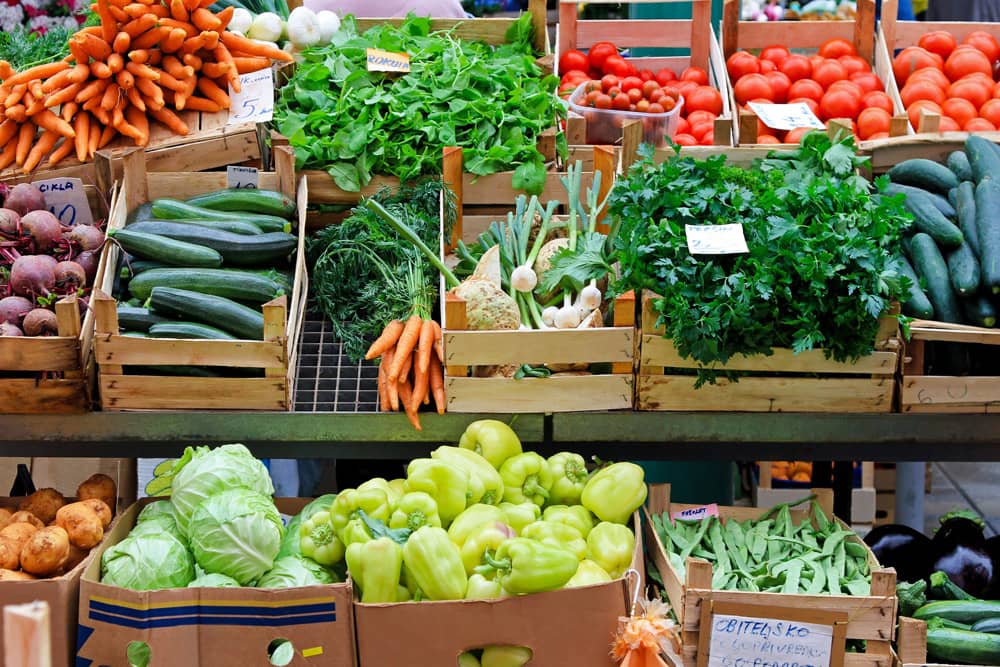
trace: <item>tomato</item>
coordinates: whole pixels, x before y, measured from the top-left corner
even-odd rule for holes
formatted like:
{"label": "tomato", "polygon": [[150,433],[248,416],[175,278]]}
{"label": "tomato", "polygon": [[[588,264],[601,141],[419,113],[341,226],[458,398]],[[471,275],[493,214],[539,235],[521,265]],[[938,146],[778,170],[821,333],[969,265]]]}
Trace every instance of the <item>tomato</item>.
{"label": "tomato", "polygon": [[833,83],[847,78],[847,70],[838,60],[827,59],[814,69],[812,78],[827,90]]}
{"label": "tomato", "polygon": [[642,92],[644,97],[648,99],[654,91],[662,90],[660,86],[655,80],[645,81],[642,85]]}
{"label": "tomato", "polygon": [[627,92],[633,89],[639,89],[641,93],[644,83],[639,77],[624,77],[621,82],[621,86],[622,90]]}
{"label": "tomato", "polygon": [[677,104],[676,100],[670,97],[664,96],[657,103],[661,105],[667,112],[671,111],[675,108]]}
{"label": "tomato", "polygon": [[900,92],[900,97],[904,107],[908,108],[915,102],[919,100],[927,100],[932,101],[939,105],[946,99],[946,92],[933,83],[928,81],[921,80],[913,82],[909,82],[904,86]]}
{"label": "tomato", "polygon": [[817,82],[809,78],[805,78],[793,82],[789,89],[788,94],[789,98],[793,98],[806,97],[814,100],[818,103],[823,96],[824,90]]}
{"label": "tomato", "polygon": [[568,83],[561,84],[558,90],[559,95],[565,99],[565,96],[571,95],[580,85],[568,82]]}
{"label": "tomato", "polygon": [[705,146],[709,146],[714,145],[714,127],[713,130],[708,132],[703,135],[699,143],[701,145]]}
{"label": "tomato", "polygon": [[616,110],[621,110],[626,111],[630,109],[631,105],[630,99],[628,94],[620,93],[619,94],[612,96],[612,108]]}
{"label": "tomato", "polygon": [[731,80],[735,82],[747,74],[756,74],[760,72],[760,64],[757,57],[746,51],[737,51],[730,56],[726,62],[727,71]]}
{"label": "tomato", "polygon": [[798,144],[803,136],[813,128],[795,128],[787,133],[783,141],[786,144]]}
{"label": "tomato", "polygon": [[992,78],[993,70],[990,59],[979,49],[968,46],[962,46],[953,51],[944,64],[944,72],[953,82],[975,72],[982,72]]}
{"label": "tomato", "polygon": [[911,73],[925,67],[933,67],[937,69],[943,69],[940,57],[920,47],[912,46],[903,49],[894,57],[892,69],[898,86],[903,86]]}
{"label": "tomato", "polygon": [[855,119],[861,110],[861,101],[859,97],[850,91],[842,89],[837,89],[826,92],[820,102],[820,112],[819,116],[823,121],[835,118],[840,118]]}
{"label": "tomato", "polygon": [[992,86],[983,82],[974,79],[964,78],[950,85],[946,93],[949,98],[962,98],[968,100],[977,109],[981,108],[992,95]]}
{"label": "tomato", "polygon": [[763,74],[774,71],[777,71],[777,65],[771,61],[761,60],[760,63],[760,73]]}
{"label": "tomato", "polygon": [[691,126],[697,125],[699,123],[707,121],[714,121],[715,115],[708,111],[702,110],[695,110],[697,111],[692,111],[687,115],[687,119]]}
{"label": "tomato", "polygon": [[772,45],[761,50],[760,59],[772,62],[779,67],[786,58],[792,54],[787,47],[780,45]]}
{"label": "tomato", "polygon": [[602,92],[599,90],[595,90],[593,91],[587,92],[584,101],[587,106],[594,107],[597,97],[601,96]]}
{"label": "tomato", "polygon": [[774,71],[763,74],[772,88],[774,102],[779,103],[786,103],[788,96],[788,92],[791,85],[791,82],[788,76],[779,71]]}
{"label": "tomato", "polygon": [[590,68],[600,71],[604,70],[606,60],[609,56],[618,55],[617,47],[612,42],[598,42],[591,46],[588,52],[588,57]]}
{"label": "tomato", "polygon": [[843,89],[850,92],[860,99],[862,98],[865,92],[857,83],[846,80],[842,80],[833,83],[828,90],[829,91]]}
{"label": "tomato", "polygon": [[676,133],[689,133],[691,125],[687,119],[682,116],[679,116],[677,122],[676,129]]}
{"label": "tomato", "polygon": [[857,52],[853,44],[848,40],[840,38],[834,38],[828,40],[821,44],[818,50],[818,54],[825,58],[835,59],[845,55],[857,55]]}
{"label": "tomato", "polygon": [[626,93],[630,101],[633,105],[643,98],[642,90],[639,88],[631,88]]}
{"label": "tomato", "polygon": [[877,132],[869,137],[869,140],[884,139],[891,137],[888,132]]}
{"label": "tomato", "polygon": [[594,102],[594,107],[601,109],[608,109],[612,108],[612,99],[609,95],[601,93],[602,94],[598,94]]}
{"label": "tomato", "polygon": [[657,88],[646,98],[652,103],[659,102],[665,95],[665,91],[661,88]]}
{"label": "tomato", "polygon": [[620,86],[619,78],[616,76],[608,74],[601,78],[601,87],[604,92],[608,92],[611,88]]}
{"label": "tomato", "polygon": [[797,98],[791,99],[787,102],[790,104],[802,103],[807,105],[810,109],[814,115],[818,117],[819,113],[819,105],[817,101],[813,99],[806,97],[801,97]]}
{"label": "tomato", "polygon": [[970,120],[978,116],[979,114],[975,105],[967,99],[960,97],[951,97],[944,102],[941,106],[944,116],[952,118],[961,128]]}
{"label": "tomato", "polygon": [[962,129],[968,132],[992,132],[997,130],[996,126],[988,120],[983,118],[976,118],[969,121]]}
{"label": "tomato", "polygon": [[865,72],[871,72],[871,67],[867,61],[859,56],[851,55],[846,55],[837,59],[844,67],[848,74],[848,77],[856,73]]}
{"label": "tomato", "polygon": [[610,97],[614,98],[619,95],[623,96],[627,98],[627,94],[623,93],[619,87],[615,86],[604,92],[610,96]]}
{"label": "tomato", "polygon": [[947,76],[939,69],[934,67],[924,67],[915,71],[907,78],[906,82],[908,83],[920,80],[929,80],[942,89],[946,89],[951,83]]}
{"label": "tomato", "polygon": [[872,91],[863,95],[862,102],[863,108],[880,108],[891,114],[894,112],[894,106],[890,97],[885,93],[881,91]]}
{"label": "tomato", "polygon": [[639,78],[643,81],[649,81],[655,79],[655,75],[652,71],[647,69],[642,69],[644,70],[639,70],[638,74]]}
{"label": "tomato", "polygon": [[918,100],[907,108],[906,112],[909,120],[914,129],[919,130],[922,112],[926,111],[938,114],[942,112],[940,105],[932,101],[926,100]]}
{"label": "tomato", "polygon": [[562,54],[558,62],[559,71],[565,73],[574,70],[586,71],[589,67],[589,62],[588,55],[576,49],[571,49]]}
{"label": "tomato", "polygon": [[980,109],[978,113],[980,117],[984,118],[997,126],[1000,126],[1000,100],[991,97]]}
{"label": "tomato", "polygon": [[862,139],[868,139],[874,134],[880,132],[888,132],[890,128],[891,115],[883,109],[877,108],[866,108],[861,111],[858,117],[858,136]]}
{"label": "tomato", "polygon": [[773,92],[770,85],[764,75],[758,74],[749,74],[740,78],[736,83],[733,90],[736,100],[739,104],[744,104],[748,101],[757,98],[763,98],[773,101]]}
{"label": "tomato", "polygon": [[925,33],[918,39],[918,45],[931,53],[935,53],[941,57],[946,59],[957,46],[956,39],[950,32],[942,30],[938,30]]}
{"label": "tomato", "polygon": [[714,122],[710,121],[706,121],[697,123],[691,125],[691,135],[700,140],[709,132],[714,131]]}
{"label": "tomato", "polygon": [[717,116],[722,113],[723,102],[721,94],[715,89],[710,86],[705,85],[701,85],[685,97],[685,108],[695,111],[701,110],[708,111]]}
{"label": "tomato", "polygon": [[610,55],[604,62],[602,70],[607,74],[613,74],[622,78],[630,76],[630,65],[619,55]]}
{"label": "tomato", "polygon": [[938,132],[952,132],[961,131],[963,128],[959,126],[958,122],[947,116],[940,116],[938,126]]}
{"label": "tomato", "polygon": [[709,85],[708,74],[703,68],[692,66],[685,69],[680,76],[680,80],[685,81],[693,81],[701,85]]}
{"label": "tomato", "polygon": [[803,79],[809,79],[812,75],[812,64],[809,58],[803,55],[793,54],[786,58],[779,66],[779,71],[786,75],[793,83],[798,80]]}
{"label": "tomato", "polygon": [[877,75],[872,72],[857,72],[849,76],[849,81],[853,82],[860,86],[865,93],[873,91],[884,90],[884,85]]}
{"label": "tomato", "polygon": [[697,146],[698,142],[697,138],[689,134],[683,133],[677,133],[673,138],[674,143],[680,146]]}
{"label": "tomato", "polygon": [[768,135],[762,135],[757,137],[757,144],[781,144],[781,140],[779,140],[776,136]]}
{"label": "tomato", "polygon": [[1000,60],[1000,44],[990,33],[980,30],[969,33],[963,40],[961,44],[973,46],[982,52],[993,62]]}
{"label": "tomato", "polygon": [[656,72],[655,77],[656,81],[662,86],[667,84],[669,82],[677,79],[676,73],[667,68],[663,68]]}
{"label": "tomato", "polygon": [[649,101],[645,99],[640,99],[635,105],[637,112],[643,113],[647,113],[650,105]]}
{"label": "tomato", "polygon": [[587,72],[580,70],[570,70],[562,75],[560,82],[565,83],[571,82],[579,84],[589,79],[590,78]]}
{"label": "tomato", "polygon": [[653,114],[661,114],[666,112],[663,106],[656,102],[650,102],[647,112]]}
{"label": "tomato", "polygon": [[691,81],[683,81],[677,86],[676,91],[680,96],[684,96],[685,98],[698,88],[698,83]]}

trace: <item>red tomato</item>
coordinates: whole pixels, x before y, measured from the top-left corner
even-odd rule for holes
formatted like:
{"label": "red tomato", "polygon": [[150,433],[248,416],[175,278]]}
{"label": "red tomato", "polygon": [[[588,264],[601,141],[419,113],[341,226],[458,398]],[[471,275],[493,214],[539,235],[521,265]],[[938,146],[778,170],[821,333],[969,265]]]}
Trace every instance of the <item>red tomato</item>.
{"label": "red tomato", "polygon": [[865,93],[875,91],[879,91],[884,90],[884,85],[877,75],[872,72],[857,72],[849,76],[849,81],[853,82],[860,86]]}
{"label": "red tomato", "polygon": [[673,138],[674,143],[680,146],[697,146],[698,142],[697,138],[689,134],[685,133],[677,133]]}
{"label": "red tomato", "polygon": [[591,80],[586,83],[585,92],[589,94],[593,91],[601,92],[602,90],[601,82],[597,80]]}
{"label": "red tomato", "polygon": [[645,98],[649,99],[653,92],[661,89],[660,85],[654,80],[650,80],[644,82],[642,86],[642,93]]}
{"label": "red tomato", "polygon": [[613,74],[622,78],[630,76],[632,68],[620,55],[611,55],[604,61],[603,70],[606,74]]}
{"label": "red tomato", "polygon": [[641,99],[640,101],[635,104],[636,110],[641,113],[647,113],[650,105],[649,101],[645,99]]}
{"label": "red tomato", "polygon": [[857,51],[852,43],[845,39],[837,38],[833,38],[823,43],[819,48],[818,52],[821,57],[835,59],[845,55],[856,55]]}
{"label": "red tomato", "polygon": [[791,99],[787,102],[791,104],[799,103],[803,103],[807,105],[810,109],[814,115],[819,116],[819,105],[817,101],[811,98],[805,97],[801,97],[797,98]]}
{"label": "red tomato", "polygon": [[565,99],[565,97],[572,94],[579,86],[579,84],[575,84],[571,82],[567,82],[560,85],[558,91],[559,95]]}
{"label": "red tomato", "polygon": [[736,100],[739,104],[744,104],[748,101],[757,98],[764,98],[769,101],[773,101],[773,92],[769,83],[765,76],[760,74],[749,74],[740,78],[736,83],[733,89]]}
{"label": "red tomato", "polygon": [[647,99],[652,103],[660,102],[661,99],[665,96],[665,92],[662,88],[658,88],[649,95]]}
{"label": "red tomato", "polygon": [[631,88],[626,93],[630,101],[633,105],[643,98],[643,96],[641,88]]}
{"label": "red tomato", "polygon": [[633,89],[637,89],[642,90],[644,83],[640,78],[628,76],[622,79],[621,82],[621,86],[622,90],[627,92]]}
{"label": "red tomato", "polygon": [[574,70],[579,70],[586,71],[589,67],[589,62],[588,55],[576,49],[572,49],[565,52],[559,59],[559,71],[565,73]]}
{"label": "red tomato", "polygon": [[680,95],[686,97],[699,87],[699,85],[692,81],[685,81],[680,83],[678,87],[676,92]]}
{"label": "red tomato", "polygon": [[842,89],[829,90],[823,97],[820,102],[820,117],[823,121],[835,118],[841,118],[856,119],[861,110],[861,99],[851,91]]}
{"label": "red tomato", "polygon": [[620,83],[618,77],[613,75],[605,75],[601,80],[601,87],[604,92],[608,92],[611,88],[616,87],[620,87]]}
{"label": "red tomato", "polygon": [[629,95],[624,93],[619,93],[619,94],[612,96],[612,108],[616,110],[622,110],[626,111],[630,109],[631,105]]}
{"label": "red tomato", "polygon": [[676,80],[677,78],[676,74],[671,70],[667,68],[663,68],[656,72],[655,77],[656,81],[662,86],[666,85],[668,82]]}
{"label": "red tomato", "polygon": [[782,63],[791,53],[787,47],[780,45],[771,45],[761,50],[760,59],[769,61],[780,67]]}
{"label": "red tomato", "polygon": [[713,130],[706,133],[701,137],[700,145],[710,146],[714,144],[714,127]]}
{"label": "red tomato", "polygon": [[723,101],[720,92],[709,86],[698,86],[695,90],[685,97],[685,107],[691,110],[705,110],[717,115],[722,112]]}
{"label": "red tomato", "polygon": [[828,59],[814,69],[812,78],[827,90],[834,82],[847,79],[847,70],[838,60]]}
{"label": "red tomato", "polygon": [[605,94],[600,94],[595,98],[594,105],[595,107],[601,109],[608,109],[612,108],[612,99],[609,95]]}
{"label": "red tomato", "polygon": [[653,80],[655,77],[654,73],[651,70],[645,69],[639,70],[638,75],[641,80],[645,82],[646,81]]}
{"label": "red tomato", "polygon": [[683,81],[693,81],[701,85],[708,85],[708,75],[706,71],[699,67],[692,66],[685,69],[679,78]]}
{"label": "red tomato", "polygon": [[763,74],[774,71],[777,71],[778,68],[776,64],[771,61],[767,60],[760,60],[760,73]]}
{"label": "red tomato", "polygon": [[784,143],[789,144],[798,144],[800,141],[802,136],[811,130],[811,128],[795,128],[787,133],[784,139]]}
{"label": "red tomato", "polygon": [[686,118],[680,117],[677,122],[676,133],[679,134],[685,134],[690,132],[691,125]]}
{"label": "red tomato", "polygon": [[713,122],[716,116],[709,111],[703,110],[693,110],[687,116],[687,120],[692,127],[704,121]]}
{"label": "red tomato", "polygon": [[792,82],[802,79],[806,79],[812,77],[812,64],[809,58],[803,55],[793,54],[785,58],[779,67],[779,71],[787,75]]}
{"label": "red tomato", "polygon": [[764,74],[764,75],[771,87],[775,103],[784,103],[787,101],[788,93],[791,83],[789,77],[780,71],[775,71]]}
{"label": "red tomato", "polygon": [[855,55],[845,55],[837,59],[844,67],[847,70],[848,76],[860,72],[867,72],[871,71],[871,67],[865,59]]}
{"label": "red tomato", "polygon": [[824,90],[816,81],[807,78],[798,80],[793,82],[788,92],[789,98],[797,98],[804,97],[812,99],[818,103],[823,96]]}
{"label": "red tomato", "polygon": [[663,106],[656,102],[650,102],[647,112],[653,114],[665,113],[665,110]]}
{"label": "red tomato", "polygon": [[617,47],[612,42],[598,42],[589,48],[588,56],[590,67],[595,70],[603,71],[606,61],[609,56],[618,55]]}
{"label": "red tomato", "polygon": [[589,75],[584,71],[580,70],[570,70],[562,75],[560,82],[563,83],[574,82],[578,84],[589,79]]}
{"label": "red tomato", "polygon": [[757,57],[745,51],[737,51],[730,56],[727,60],[726,66],[730,79],[734,82],[746,75],[759,73],[760,69],[760,64]]}
{"label": "red tomato", "polygon": [[862,104],[864,108],[880,108],[891,114],[894,112],[894,106],[890,97],[885,93],[881,91],[872,91],[865,94],[862,99]]}

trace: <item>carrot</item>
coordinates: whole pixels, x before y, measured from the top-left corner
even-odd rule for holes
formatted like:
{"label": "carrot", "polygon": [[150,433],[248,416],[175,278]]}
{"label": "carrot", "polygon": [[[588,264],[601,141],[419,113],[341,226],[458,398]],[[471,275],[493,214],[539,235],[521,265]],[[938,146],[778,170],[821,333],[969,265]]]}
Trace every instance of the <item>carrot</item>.
{"label": "carrot", "polygon": [[200,34],[205,37],[205,43],[204,48],[207,50],[214,50],[218,46],[219,40],[219,35],[217,31],[204,31]]}
{"label": "carrot", "polygon": [[103,31],[100,25],[96,26],[92,26],[83,28],[77,31],[76,35],[80,36],[89,35],[94,36],[100,38],[103,36]]}
{"label": "carrot", "polygon": [[232,19],[234,14],[235,7],[231,6],[225,8],[214,16],[220,21],[218,27],[210,29],[219,32],[226,30]]}
{"label": "carrot", "polygon": [[0,80],[5,80],[14,75],[15,71],[9,62],[5,60],[0,60]]}
{"label": "carrot", "polygon": [[103,127],[98,143],[98,149],[104,148],[114,139],[117,134],[116,129],[110,124],[110,118],[107,113],[102,111],[103,115],[107,117],[107,121],[102,121],[101,118],[95,115],[95,120],[98,121],[91,125],[99,125]]}
{"label": "carrot", "polygon": [[225,63],[229,65],[230,69],[227,76],[234,92],[240,92],[241,88],[237,68],[232,55],[228,48],[224,45],[219,45],[213,50],[213,54],[217,62],[221,63]]}
{"label": "carrot", "polygon": [[96,80],[83,87],[76,97],[75,101],[82,104],[93,98],[103,94],[109,83],[107,80]]}
{"label": "carrot", "polygon": [[193,54],[201,49],[205,48],[206,40],[205,33],[202,33],[195,36],[187,38],[179,51],[182,55]]}
{"label": "carrot", "polygon": [[172,111],[164,107],[158,110],[150,110],[149,114],[156,120],[163,124],[175,134],[185,136],[189,134],[189,128],[183,120]]}
{"label": "carrot", "polygon": [[187,98],[184,109],[187,110],[197,111],[211,113],[216,113],[222,110],[222,107],[213,101],[195,96]]}
{"label": "carrot", "polygon": [[194,76],[194,67],[183,65],[179,59],[173,55],[168,55],[163,58],[162,69],[176,79],[187,79]]}
{"label": "carrot", "polygon": [[116,6],[112,4],[109,7],[109,12],[116,23],[121,23],[127,21],[129,18],[122,8]]}
{"label": "carrot", "polygon": [[124,31],[120,31],[116,36],[112,44],[112,48],[115,53],[122,54],[127,53],[131,45],[131,35]]}
{"label": "carrot", "polygon": [[110,79],[114,73],[106,62],[96,60],[91,63],[91,74],[98,79]]}
{"label": "carrot", "polygon": [[432,357],[429,373],[429,379],[431,391],[438,414],[444,414],[446,405],[445,398],[443,368],[440,361],[436,357]]}
{"label": "carrot", "polygon": [[160,48],[163,53],[175,53],[182,47],[186,38],[185,32],[182,29],[176,28],[171,30],[165,38],[160,42]]}
{"label": "carrot", "polygon": [[199,71],[203,65],[203,59],[192,53],[183,53],[182,60],[186,66],[190,67],[195,71]]}
{"label": "carrot", "polygon": [[408,381],[404,380],[399,383],[398,391],[399,393],[399,399],[403,406],[406,414],[411,424],[418,431],[422,429],[417,413],[410,407],[412,399],[412,389]]}
{"label": "carrot", "polygon": [[158,45],[163,38],[170,32],[170,28],[163,26],[157,26],[147,31],[140,36],[133,38],[131,46],[135,49],[150,49]]}
{"label": "carrot", "polygon": [[198,90],[222,109],[228,109],[230,106],[230,100],[227,92],[223,90],[214,82],[209,79],[203,78],[199,78],[197,85]]}
{"label": "carrot", "polygon": [[199,8],[199,0],[184,0],[184,5],[186,10],[190,13]]}
{"label": "carrot", "polygon": [[14,121],[8,119],[0,123],[0,145],[6,146],[18,133],[19,125]]}
{"label": "carrot", "polygon": [[31,94],[36,100],[43,99],[45,98],[45,93],[42,89],[42,81],[37,79],[32,81],[28,85],[28,90]]}
{"label": "carrot", "polygon": [[89,65],[80,63],[75,65],[70,71],[68,77],[68,83],[86,83],[90,76],[90,70]]}
{"label": "carrot", "polygon": [[131,62],[126,65],[126,70],[133,74],[137,79],[147,79],[151,81],[157,81],[159,78],[159,71],[147,65],[134,62]]}
{"label": "carrot", "polygon": [[125,13],[133,20],[150,13],[150,7],[144,4],[137,2],[132,2],[124,7]]}
{"label": "carrot", "polygon": [[100,18],[101,29],[105,42],[109,42],[113,40],[116,32],[117,23],[112,16],[109,10],[109,5],[108,0],[96,0],[96,6],[95,10]]}
{"label": "carrot", "polygon": [[5,79],[4,84],[11,87],[37,79],[46,79],[59,73],[64,70],[69,69],[69,64],[64,61],[56,61],[56,62],[39,65],[30,68]]}
{"label": "carrot", "polygon": [[443,333],[440,324],[434,321],[434,328],[435,332],[434,339],[434,348],[437,356],[440,363],[444,364],[443,337]]}
{"label": "carrot", "polygon": [[52,107],[65,104],[75,100],[76,96],[83,87],[81,83],[76,83],[68,85],[60,90],[56,90],[49,94],[44,100],[45,107]]}
{"label": "carrot", "polygon": [[[165,98],[151,97],[140,92],[143,101],[148,111],[159,110],[165,108],[166,101]],[[140,90],[137,87],[136,90]]]}
{"label": "carrot", "polygon": [[18,104],[22,99],[28,89],[27,84],[20,84],[12,88],[10,92],[3,101],[3,106],[9,108]]}
{"label": "carrot", "polygon": [[420,330],[416,349],[417,353],[417,368],[419,373],[426,375],[428,371],[434,340],[434,332],[433,321],[428,319],[422,322]]}
{"label": "carrot", "polygon": [[184,4],[183,0],[171,0],[169,4],[171,15],[174,20],[188,22],[190,17],[188,12]]}
{"label": "carrot", "polygon": [[102,95],[94,97],[86,101],[81,107],[84,111],[88,111],[92,113],[101,108],[101,104],[103,97],[103,92]]}
{"label": "carrot", "polygon": [[128,57],[130,61],[139,64],[145,64],[149,61],[150,53],[147,49],[136,49],[138,50],[133,50],[128,53]]}
{"label": "carrot", "polygon": [[242,74],[259,71],[270,66],[270,59],[262,57],[233,57],[233,62],[236,68],[237,74]]}
{"label": "carrot", "polygon": [[88,66],[88,77],[89,75],[89,67],[90,57],[84,48],[82,39],[75,37],[70,39],[68,45],[70,50],[70,54],[73,60],[75,60],[78,65]]}
{"label": "carrot", "polygon": [[386,364],[379,362],[377,380],[377,386],[379,402],[379,407],[381,412],[385,412],[389,411],[388,393],[386,381]]}
{"label": "carrot", "polygon": [[56,165],[63,159],[73,153],[75,146],[75,141],[68,139],[64,139],[62,143],[50,154],[48,164],[51,167]]}
{"label": "carrot", "polygon": [[231,51],[239,51],[248,55],[257,56],[262,56],[285,62],[293,61],[292,56],[286,52],[272,45],[259,44],[247,38],[231,32],[223,32],[220,36],[222,43]]}
{"label": "carrot", "polygon": [[221,77],[228,77],[228,75],[231,70],[231,65],[227,63],[210,62],[204,64],[201,71],[204,76],[213,79],[217,79]]}
{"label": "carrot", "polygon": [[187,105],[187,102],[194,93],[196,89],[197,81],[197,77],[192,77],[187,80],[185,90],[174,92],[174,106],[176,110],[180,111],[184,110]]}
{"label": "carrot", "polygon": [[43,133],[38,137],[26,158],[22,167],[22,171],[26,174],[32,172],[41,161],[43,157],[51,151],[60,137],[58,133],[48,131]]}
{"label": "carrot", "polygon": [[116,108],[113,113],[112,120],[113,127],[122,135],[128,137],[134,141],[136,145],[142,145],[141,142],[143,139],[142,135],[136,127],[127,122],[120,110]]}
{"label": "carrot", "polygon": [[15,120],[15,122],[21,123],[25,122],[27,118],[26,109],[23,104],[19,104],[5,109],[5,115],[7,119]]}
{"label": "carrot", "polygon": [[409,409],[416,412],[427,397],[429,393],[429,373],[420,371],[414,363],[415,368],[413,376],[413,391],[409,405]]}
{"label": "carrot", "polygon": [[135,84],[134,76],[129,71],[119,71],[116,76],[116,81],[123,90],[128,90],[134,88],[134,82]]}
{"label": "carrot", "polygon": [[217,31],[223,28],[223,23],[214,13],[207,9],[195,9],[191,14],[191,21],[196,28],[201,31]]}
{"label": "carrot", "polygon": [[90,56],[96,60],[103,61],[112,53],[112,49],[110,43],[99,37],[87,34],[83,34],[81,37],[84,50]]}
{"label": "carrot", "polygon": [[45,109],[44,98],[40,98],[36,99],[34,95],[30,92],[25,93],[24,100],[25,112],[28,117],[32,116],[40,112]]}
{"label": "carrot", "polygon": [[163,54],[159,49],[155,49],[150,52],[148,64],[152,67],[155,67],[160,65],[162,61]]}
{"label": "carrot", "polygon": [[383,330],[380,336],[371,345],[365,355],[365,360],[372,360],[382,355],[387,348],[395,346],[404,328],[404,323],[399,320],[392,320]]}
{"label": "carrot", "polygon": [[[95,119],[91,118],[90,127],[90,133],[87,145],[87,155],[88,159],[92,159],[99,148],[103,130],[99,123],[97,123]],[[89,116],[91,114],[85,114]]]}
{"label": "carrot", "polygon": [[115,84],[109,84],[103,95],[100,103],[100,107],[105,110],[108,111],[112,110],[118,102],[122,95],[120,87]]}
{"label": "carrot", "polygon": [[123,33],[128,37],[130,43],[156,26],[159,18],[150,13],[144,13],[135,18],[122,26],[121,31],[114,41],[118,42],[118,37]]}
{"label": "carrot", "polygon": [[90,113],[79,113],[74,120],[74,130],[76,133],[74,144],[77,158],[80,162],[85,162],[88,157],[88,146],[90,139]]}
{"label": "carrot", "polygon": [[149,100],[153,102],[153,106],[162,107],[164,102],[163,90],[157,84],[150,80],[145,78],[136,78],[136,86],[141,93]]}
{"label": "carrot", "polygon": [[63,104],[60,111],[60,115],[66,122],[70,122],[75,117],[77,112],[79,109],[79,104],[73,101]]}
{"label": "carrot", "polygon": [[407,321],[396,345],[396,356],[392,367],[390,368],[388,378],[390,382],[396,382],[400,378],[406,359],[411,359],[413,351],[417,343],[420,330],[423,321],[419,315],[411,315]]}
{"label": "carrot", "polygon": [[116,74],[123,71],[125,64],[123,56],[118,53],[113,53],[108,57],[107,62],[108,66],[112,73]]}
{"label": "carrot", "polygon": [[140,137],[138,141],[139,146],[144,146],[148,145],[150,133],[148,118],[144,112],[134,107],[128,107],[125,112],[125,117],[129,124],[138,130]]}
{"label": "carrot", "polygon": [[4,146],[2,152],[0,152],[0,170],[5,169],[14,163],[18,142],[16,138],[8,141]]}
{"label": "carrot", "polygon": [[392,364],[394,357],[394,348],[389,347],[381,357],[380,365],[385,367],[386,380],[385,378],[387,401],[387,410],[396,412],[399,408],[398,383],[388,381],[388,368]]}
{"label": "carrot", "polygon": [[46,109],[32,116],[32,120],[38,127],[58,135],[73,138],[75,133],[71,125],[48,109]]}
{"label": "carrot", "polygon": [[215,0],[199,0],[198,4],[200,8],[207,8],[214,4]]}
{"label": "carrot", "polygon": [[143,111],[147,111],[147,106],[144,101],[141,94],[134,86],[125,90],[126,96],[131,104]]}
{"label": "carrot", "polygon": [[78,83],[69,81],[69,77],[73,73],[74,69],[69,69],[58,73],[44,81],[41,85],[43,93],[51,93],[51,92],[64,87],[70,83]]}

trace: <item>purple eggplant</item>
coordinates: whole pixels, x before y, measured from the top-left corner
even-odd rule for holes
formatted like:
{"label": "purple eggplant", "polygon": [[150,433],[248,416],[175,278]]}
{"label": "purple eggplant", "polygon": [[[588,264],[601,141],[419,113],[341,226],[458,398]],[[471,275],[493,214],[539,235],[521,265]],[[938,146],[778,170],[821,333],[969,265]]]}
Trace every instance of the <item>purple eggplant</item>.
{"label": "purple eggplant", "polygon": [[864,541],[871,549],[882,566],[895,568],[899,581],[913,582],[927,578],[931,572],[932,557],[931,540],[922,533],[904,525],[889,524],[876,527],[865,536]]}
{"label": "purple eggplant", "polygon": [[986,538],[983,533],[984,522],[978,517],[969,512],[957,512],[942,516],[941,523],[931,542],[932,563],[931,570],[944,572],[952,582],[971,595],[982,598],[989,590],[994,580],[994,562],[987,550]]}

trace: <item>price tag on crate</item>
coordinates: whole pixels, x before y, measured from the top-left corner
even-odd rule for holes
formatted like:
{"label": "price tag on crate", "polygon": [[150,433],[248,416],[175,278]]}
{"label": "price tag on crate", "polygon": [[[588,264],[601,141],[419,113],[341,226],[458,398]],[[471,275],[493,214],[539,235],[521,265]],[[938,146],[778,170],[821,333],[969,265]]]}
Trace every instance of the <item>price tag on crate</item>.
{"label": "price tag on crate", "polygon": [[240,75],[240,92],[235,92],[230,83],[229,92],[231,106],[229,112],[228,124],[243,123],[260,123],[272,120],[274,104],[274,76],[271,67],[254,72]]}
{"label": "price tag on crate", "polygon": [[815,115],[807,104],[801,102],[790,104],[777,104],[750,102],[749,106],[763,123],[771,128],[781,130],[790,130],[803,127],[819,129],[825,129],[823,122]]}
{"label": "price tag on crate", "polygon": [[685,230],[689,252],[693,255],[747,254],[748,250],[742,225],[736,222],[735,224],[711,225],[685,225]]}
{"label": "price tag on crate", "polygon": [[713,516],[717,517],[720,516],[719,508],[718,504],[713,503],[705,506],[685,509],[680,511],[671,513],[671,519],[676,520],[678,519],[691,521],[700,520]]}
{"label": "price tag on crate", "polygon": [[227,166],[227,185],[229,188],[246,189],[257,189],[259,186],[259,172],[256,168],[241,166],[231,166]]}
{"label": "price tag on crate", "polygon": [[82,180],[78,178],[57,178],[40,181],[33,183],[43,195],[49,211],[58,218],[65,225],[70,226],[78,224],[93,225],[94,219],[86,194]]}
{"label": "price tag on crate", "polygon": [[410,59],[408,54],[404,53],[390,52],[371,48],[367,48],[367,71],[376,71],[406,73],[410,72]]}

